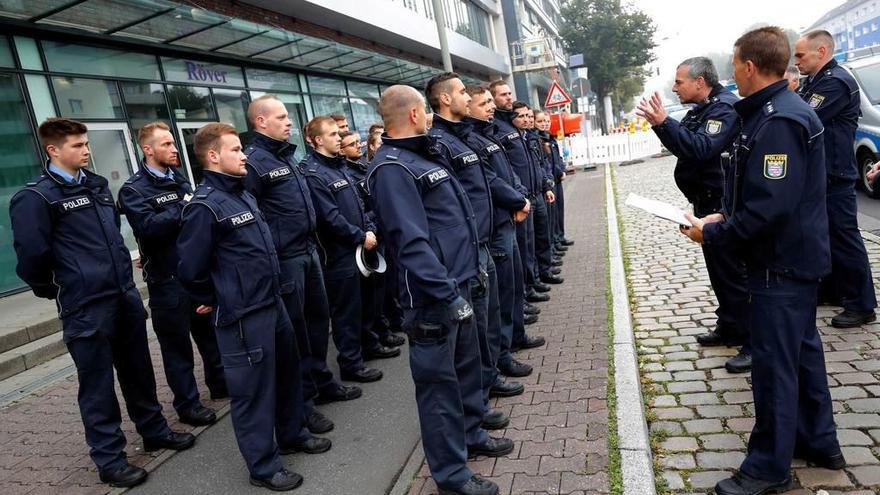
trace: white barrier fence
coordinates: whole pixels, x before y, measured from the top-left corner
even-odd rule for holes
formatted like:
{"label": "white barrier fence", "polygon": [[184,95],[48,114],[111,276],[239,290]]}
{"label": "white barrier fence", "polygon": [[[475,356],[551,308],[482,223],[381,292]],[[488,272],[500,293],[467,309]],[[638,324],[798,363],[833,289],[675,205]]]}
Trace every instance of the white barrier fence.
{"label": "white barrier fence", "polygon": [[660,153],[661,149],[661,144],[654,132],[643,132],[587,136],[580,134],[572,135],[567,138],[571,153],[572,165],[576,167],[589,166],[595,166],[599,164],[630,161]]}

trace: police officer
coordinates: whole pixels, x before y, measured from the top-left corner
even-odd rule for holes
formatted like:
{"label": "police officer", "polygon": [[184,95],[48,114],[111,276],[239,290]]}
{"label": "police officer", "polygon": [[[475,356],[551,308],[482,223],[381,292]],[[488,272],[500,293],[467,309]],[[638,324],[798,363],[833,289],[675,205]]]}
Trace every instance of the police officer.
{"label": "police officer", "polygon": [[314,404],[356,399],[363,394],[358,387],[346,387],[335,380],[326,363],[329,338],[329,312],[326,293],[314,240],[317,223],[307,183],[300,173],[294,159],[295,146],[289,143],[291,122],[284,104],[272,95],[264,95],[252,101],[247,112],[254,130],[252,143],[246,148],[248,174],[244,178],[245,187],[254,196],[270,227],[281,268],[281,292],[288,314],[292,321],[302,357],[304,407],[308,427],[312,433],[324,433],[333,429],[333,423],[314,409]]}
{"label": "police officer", "polygon": [[[543,144],[554,180],[554,192],[555,200],[552,205],[555,212],[552,227],[554,235],[553,241],[554,249],[559,255],[564,255],[568,247],[575,243],[565,238],[564,233],[564,195],[563,182],[566,177],[566,166],[561,155],[558,142],[550,132],[550,115],[543,110],[535,113],[535,124],[538,131],[538,136]],[[561,266],[561,260],[557,260],[552,265]]]}
{"label": "police officer", "polygon": [[38,135],[48,159],[42,174],[12,197],[10,207],[14,246],[18,258],[17,275],[40,297],[55,300],[63,327],[63,339],[76,366],[79,383],[78,401],[91,458],[97,467],[101,481],[117,487],[132,487],[146,480],[147,472],[128,463],[125,451],[126,439],[120,427],[121,417],[114,385],[114,367],[124,396],[128,412],[144,442],[146,452],[161,449],[185,450],[194,444],[196,438],[188,433],[174,433],[169,428],[156,397],[156,384],[146,337],[145,310],[133,280],[130,256],[120,232],[120,220],[106,179],[87,170],[90,156],[86,125],[69,119],[49,118],[39,126]]}
{"label": "police officer", "polygon": [[821,467],[839,469],[846,465],[837,441],[821,341],[816,328],[816,303],[819,280],[831,269],[825,200],[826,177],[824,161],[822,124],[806,103],[788,90],[784,74],[791,53],[785,31],[776,27],[764,27],[746,33],[735,42],[733,63],[736,82],[743,99],[733,106],[742,119],[742,130],[733,145],[734,183],[727,182],[725,194],[735,198],[732,210],[698,219],[688,215],[693,227],[681,230],[692,239],[710,246],[742,248],[747,265],[753,363],[752,378],[756,423],[750,437],[748,452],[738,473],[717,483],[714,492],[720,495],[756,495],[785,491],[790,485],[790,466],[793,454]]}
{"label": "police officer", "polygon": [[378,106],[386,127],[384,142],[371,166],[367,181],[382,232],[399,265],[401,301],[405,306],[405,326],[410,342],[410,365],[414,381],[423,445],[429,467],[441,494],[494,495],[498,493],[498,485],[474,474],[466,464],[468,456],[501,456],[511,452],[514,444],[508,439],[490,437],[480,426],[483,409],[477,336],[470,304],[470,279],[479,274],[478,235],[467,194],[454,175],[434,160],[441,151],[426,134],[425,102],[421,95],[410,86],[394,85],[383,93]]}
{"label": "police officer", "polygon": [[333,336],[338,352],[337,358],[342,379],[360,382],[373,382],[382,378],[382,371],[364,366],[366,360],[391,358],[400,355],[400,350],[382,345],[372,327],[372,311],[365,312],[361,276],[358,271],[355,258],[358,245],[367,250],[375,250],[378,244],[374,225],[367,218],[356,183],[348,173],[344,157],[340,156],[340,141],[338,128],[332,117],[320,116],[312,119],[307,126],[307,134],[315,147],[300,165],[309,184],[318,224],[317,235],[320,246],[320,257],[330,302]]}
{"label": "police officer", "polygon": [[[652,129],[667,149],[678,157],[674,174],[677,186],[692,204],[696,216],[701,217],[722,211],[723,184],[725,180],[721,154],[726,151],[740,130],[739,117],[733,107],[738,98],[719,84],[717,73],[710,59],[703,57],[694,57],[683,61],[677,68],[673,90],[679,97],[682,103],[695,105],[680,122],[667,116],[658,93],[639,103],[638,113],[652,125]],[[740,352],[726,362],[725,367],[731,373],[747,372],[751,365],[748,322],[745,318],[748,298],[744,263],[736,249],[726,246],[716,249],[704,244],[702,248],[711,284],[718,300],[716,330],[697,336],[697,342],[704,346],[742,345]],[[729,195],[727,209],[732,208],[733,197]]]}
{"label": "police officer", "polygon": [[[392,328],[399,329],[402,323],[398,321],[392,322],[385,313],[386,301],[386,284],[388,280],[387,273],[379,273],[373,272],[370,277],[362,279],[362,295],[364,302],[363,309],[365,321],[372,321],[372,329],[378,337],[381,344],[390,347],[401,347],[405,342],[404,338],[393,333]],[[341,145],[341,155],[345,157],[348,174],[353,179],[363,203],[368,220],[375,225],[375,215],[368,201],[365,182],[368,166],[364,159],[361,144],[360,135],[355,132],[340,132]],[[384,258],[385,255],[384,243],[380,241],[376,249]]]}
{"label": "police officer", "polygon": [[192,188],[183,174],[172,171],[179,166],[178,152],[168,126],[162,122],[152,122],[141,128],[137,138],[145,157],[139,171],[126,181],[120,190],[118,203],[138,241],[144,278],[147,283],[154,330],[159,341],[166,378],[174,396],[173,405],[183,423],[199,426],[216,422],[216,414],[201,403],[193,371],[194,363],[190,333],[201,354],[205,372],[205,380],[213,399],[228,397],[221,363],[210,315],[199,314],[181,285],[176,275],[178,259],[176,244],[182,207],[191,198]]}
{"label": "police officer", "polygon": [[454,174],[466,192],[472,208],[477,227],[479,270],[478,276],[471,279],[470,291],[480,349],[484,414],[482,424],[485,429],[503,429],[509,424],[509,417],[501,411],[491,409],[489,405],[489,392],[497,377],[496,370],[497,359],[500,352],[501,327],[496,268],[489,248],[494,222],[492,196],[490,181],[494,181],[494,174],[491,168],[485,166],[479,155],[466,142],[467,136],[473,132],[472,125],[461,121],[468,116],[470,97],[458,74],[450,72],[439,74],[428,81],[425,92],[429,103],[434,112],[433,126],[427,135],[440,145],[440,160],[448,171]]}
{"label": "police officer", "polygon": [[795,43],[795,64],[801,72],[808,77],[799,90],[800,94],[819,117],[825,129],[825,158],[828,177],[827,202],[832,262],[832,272],[823,282],[820,291],[820,301],[828,301],[842,306],[844,311],[831,319],[832,326],[840,328],[854,327],[876,320],[874,309],[877,305],[870,265],[862,238],[858,228],[855,183],[860,178],[853,145],[860,115],[860,95],[858,86],[852,75],[833,59],[834,38],[825,30],[813,30]]}
{"label": "police officer", "polygon": [[302,484],[302,477],[283,468],[279,455],[302,451],[316,453],[328,450],[332,443],[326,439],[312,437],[305,425],[298,351],[292,325],[281,298],[280,269],[272,234],[253,196],[245,190],[243,178],[247,174],[246,161],[236,130],[228,124],[212,123],[201,128],[195,136],[194,151],[204,168],[204,179],[195,191],[193,199],[184,207],[178,249],[183,255],[177,269],[182,283],[199,306],[199,311],[213,313],[217,338],[231,399],[231,414],[237,441],[250,473],[250,484],[276,490],[291,490]]}
{"label": "police officer", "polygon": [[464,136],[464,140],[471,149],[475,150],[483,162],[484,167],[492,172],[487,174],[494,209],[493,214],[492,238],[488,247],[496,269],[496,283],[490,283],[490,291],[497,293],[489,297],[499,299],[498,331],[499,337],[492,373],[489,379],[489,397],[508,397],[523,394],[524,388],[521,383],[501,380],[498,370],[500,363],[510,368],[512,359],[511,344],[515,325],[523,329],[523,304],[522,269],[516,244],[516,235],[514,223],[524,221],[529,211],[529,203],[526,197],[527,192],[520,183],[499,143],[494,139],[495,125],[491,121],[494,115],[495,106],[494,101],[486,87],[473,85],[465,87],[471,99],[468,104],[469,116],[462,121],[471,126],[471,131]]}

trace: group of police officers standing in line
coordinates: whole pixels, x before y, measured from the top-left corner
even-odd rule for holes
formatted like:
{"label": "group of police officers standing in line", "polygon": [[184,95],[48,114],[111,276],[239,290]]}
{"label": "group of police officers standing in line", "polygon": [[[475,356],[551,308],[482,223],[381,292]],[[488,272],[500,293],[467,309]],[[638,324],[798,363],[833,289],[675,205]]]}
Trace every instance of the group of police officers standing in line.
{"label": "group of police officers standing in line", "polygon": [[146,313],[133,279],[131,260],[120,231],[123,213],[136,237],[153,320],[175,409],[182,423],[199,426],[215,423],[216,413],[202,404],[195,376],[191,335],[203,359],[206,385],[213,399],[230,398],[233,428],[253,485],[284,492],[302,485],[302,476],[284,468],[279,456],[299,452],[318,454],[331,448],[330,440],[316,436],[335,427],[315,406],[360,398],[362,389],[337,382],[326,363],[330,336],[335,340],[341,380],[365,383],[382,379],[382,371],[365,366],[366,360],[397,357],[407,334],[425,454],[441,494],[497,494],[497,485],[472,473],[465,464],[470,457],[509,455],[514,442],[486,433],[508,426],[508,415],[489,407],[489,397],[522,395],[524,385],[500,378],[528,376],[533,368],[513,358],[514,351],[545,345],[544,339],[524,332],[540,311],[532,302],[547,301],[550,284],[560,284],[561,257],[573,242],[565,239],[562,185],[566,170],[556,141],[549,133],[549,116],[513,99],[509,86],[501,80],[485,86],[465,86],[455,72],[431,78],[424,93],[435,113],[429,130],[424,97],[410,86],[392,86],[383,93],[379,106],[384,123],[372,126],[367,144],[370,164],[363,160],[360,135],[349,131],[343,116],[317,116],[304,127],[310,151],[298,164],[290,141],[291,121],[283,103],[270,94],[251,101],[247,114],[251,129],[241,134],[227,123],[206,124],[195,136],[194,153],[203,167],[203,179],[194,190],[179,168],[179,151],[167,123],[148,123],[137,134],[144,161],[113,199],[106,179],[89,171],[88,127],[74,120],[52,117],[41,124],[37,133],[48,158],[42,174],[12,197],[10,208],[19,275],[37,296],[56,300],[65,340],[78,371],[78,401],[91,455],[102,481],[123,488],[144,482],[147,472],[128,463],[113,375],[115,367],[128,412],[148,450],[191,448],[195,436],[170,430],[158,400],[146,333]]}
{"label": "group of police officers standing in line", "polygon": [[[771,26],[748,32],[736,41],[733,60],[734,76],[742,100],[722,87],[711,61],[704,57],[689,58],[679,65],[673,89],[683,102],[697,105],[679,122],[667,117],[657,94],[641,102],[638,107],[664,145],[676,156],[675,182],[693,206],[692,226],[679,229],[702,247],[710,280],[718,301],[716,330],[696,338],[701,345],[742,345],[740,353],[725,364],[730,373],[751,372],[756,422],[749,440],[747,455],[736,475],[718,482],[714,491],[720,495],[756,495],[786,491],[791,486],[790,467],[793,456],[825,469],[843,469],[846,465],[836,435],[822,345],[816,326],[817,304],[839,305],[844,309],[830,320],[834,328],[850,328],[874,321],[876,302],[869,261],[857,225],[855,184],[858,176],[853,146],[860,105],[859,90],[853,77],[832,58],[834,39],[826,30],[808,32],[793,45],[796,70],[787,69],[792,53],[784,31]],[[802,84],[796,76],[798,70],[805,78]],[[880,170],[880,163],[872,171],[870,178]]]}

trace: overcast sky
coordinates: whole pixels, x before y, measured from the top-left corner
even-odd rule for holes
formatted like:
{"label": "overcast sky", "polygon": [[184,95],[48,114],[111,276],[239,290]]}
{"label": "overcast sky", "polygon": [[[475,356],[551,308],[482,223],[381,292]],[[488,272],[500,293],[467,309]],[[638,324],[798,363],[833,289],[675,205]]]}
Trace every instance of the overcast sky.
{"label": "overcast sky", "polygon": [[766,23],[801,32],[829,10],[843,3],[843,0],[740,0],[730,1],[656,0],[631,0],[632,4],[652,17],[657,27],[655,42],[658,46],[655,50],[656,61],[652,65],[660,69],[660,75],[653,77],[646,82],[646,92],[651,92],[669,84],[673,77],[677,64],[686,58],[714,52],[730,52],[734,41],[750,26],[756,23]]}

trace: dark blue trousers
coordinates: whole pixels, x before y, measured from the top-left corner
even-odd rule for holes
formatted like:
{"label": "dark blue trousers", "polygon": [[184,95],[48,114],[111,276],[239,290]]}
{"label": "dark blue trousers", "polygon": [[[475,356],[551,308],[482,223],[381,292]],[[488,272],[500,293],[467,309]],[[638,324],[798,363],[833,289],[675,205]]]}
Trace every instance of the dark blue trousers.
{"label": "dark blue trousers", "polygon": [[339,385],[326,363],[330,336],[329,305],[320,262],[316,250],[312,249],[309,253],[280,260],[282,275],[282,297],[293,326],[301,359],[300,365],[302,372],[303,395],[306,400],[309,411],[313,408],[313,399],[319,392],[333,392]]}
{"label": "dark blue trousers", "polygon": [[501,344],[501,329],[498,284],[495,264],[488,246],[481,246],[479,250],[479,259],[481,268],[487,273],[488,285],[482,288],[477,278],[471,279],[470,284],[476,329],[479,341],[483,402],[485,411],[489,412],[489,391],[498,376],[497,365]]}
{"label": "dark blue trousers", "polygon": [[354,372],[364,368],[363,353],[380,345],[376,334],[372,329],[372,312],[364,313],[364,307],[373,304],[372,296],[365,291],[362,285],[364,281],[356,266],[353,251],[350,257],[346,256],[333,266],[328,266],[324,273],[330,304],[333,340],[338,351],[337,359],[341,371]]}
{"label": "dark blue trousers", "polygon": [[217,328],[216,332],[231,401],[231,414],[236,440],[252,477],[269,478],[283,467],[279,456],[278,445],[291,446],[310,437],[305,427],[300,368],[296,338],[281,297],[274,303],[249,313],[237,322]]}
{"label": "dark blue trousers", "polygon": [[857,204],[854,181],[829,179],[826,196],[832,264],[832,273],[824,280],[821,288],[823,295],[839,302],[844,309],[861,312],[871,311],[877,306],[870,266],[863,240],[858,228],[857,215]]}
{"label": "dark blue trousers", "polygon": [[556,242],[561,242],[565,237],[565,230],[564,225],[565,221],[564,194],[563,182],[557,181],[555,185],[555,189],[554,191],[556,198],[555,202],[556,210],[555,238]]}
{"label": "dark blue trousers", "polygon": [[513,358],[510,350],[513,340],[522,340],[525,334],[523,309],[524,299],[523,272],[519,248],[517,243],[515,226],[508,224],[496,229],[491,248],[496,267],[500,314],[500,344],[497,363],[509,363]]}
{"label": "dark blue trousers", "polygon": [[750,476],[765,480],[778,481],[788,478],[795,446],[819,455],[837,453],[839,448],[833,419],[831,398],[828,387],[822,343],[816,329],[816,307],[818,282],[796,280],[764,270],[748,272],[748,287],[751,299],[749,310],[753,362],[752,378],[756,423],[751,434],[747,456],[740,469]]}
{"label": "dark blue trousers", "polygon": [[192,302],[177,279],[172,278],[162,281],[148,282],[149,304],[151,311],[153,328],[159,341],[166,378],[173,393],[173,407],[179,413],[185,413],[201,403],[198,389],[193,372],[194,366],[194,358],[190,335],[198,348],[202,359],[206,385],[213,396],[223,396],[227,394],[223,371],[210,314],[201,316],[195,312],[196,305]]}
{"label": "dark blue trousers", "polygon": [[750,334],[750,324],[748,318],[748,297],[746,265],[737,252],[726,247],[710,246],[704,246],[702,248],[711,285],[718,301],[718,305],[715,311],[717,318],[717,332],[730,338],[742,343],[748,353]]}
{"label": "dark blue trousers", "polygon": [[156,383],[146,336],[146,313],[138,291],[133,288],[120,295],[98,299],[62,318],[64,340],[76,366],[79,384],[78,401],[91,458],[100,471],[113,471],[128,464],[125,452],[126,439],[120,427],[121,415],[114,385],[114,367],[116,372],[129,416],[134,423],[139,434],[146,439],[163,438],[170,433],[156,394]]}
{"label": "dark blue trousers", "polygon": [[534,199],[530,216],[534,216],[534,249],[535,263],[534,267],[536,280],[541,277],[550,275],[552,257],[551,242],[550,217],[548,206],[543,194],[539,194]]}
{"label": "dark blue trousers", "polygon": [[[441,489],[457,489],[470,479],[473,473],[467,466],[467,447],[481,445],[488,441],[488,434],[480,427],[483,417],[483,409],[480,361],[477,332],[473,319],[461,324],[449,320],[444,303],[428,308],[407,309],[404,313],[404,327],[410,341],[410,365],[415,387],[423,448],[432,476]],[[469,281],[458,286],[458,293],[470,301]]]}
{"label": "dark blue trousers", "polygon": [[[524,286],[525,291],[534,284],[536,280],[534,241],[535,240],[534,229],[534,212],[530,209],[530,213],[523,222],[516,224],[516,242],[518,247]],[[531,208],[535,208],[533,202]]]}

